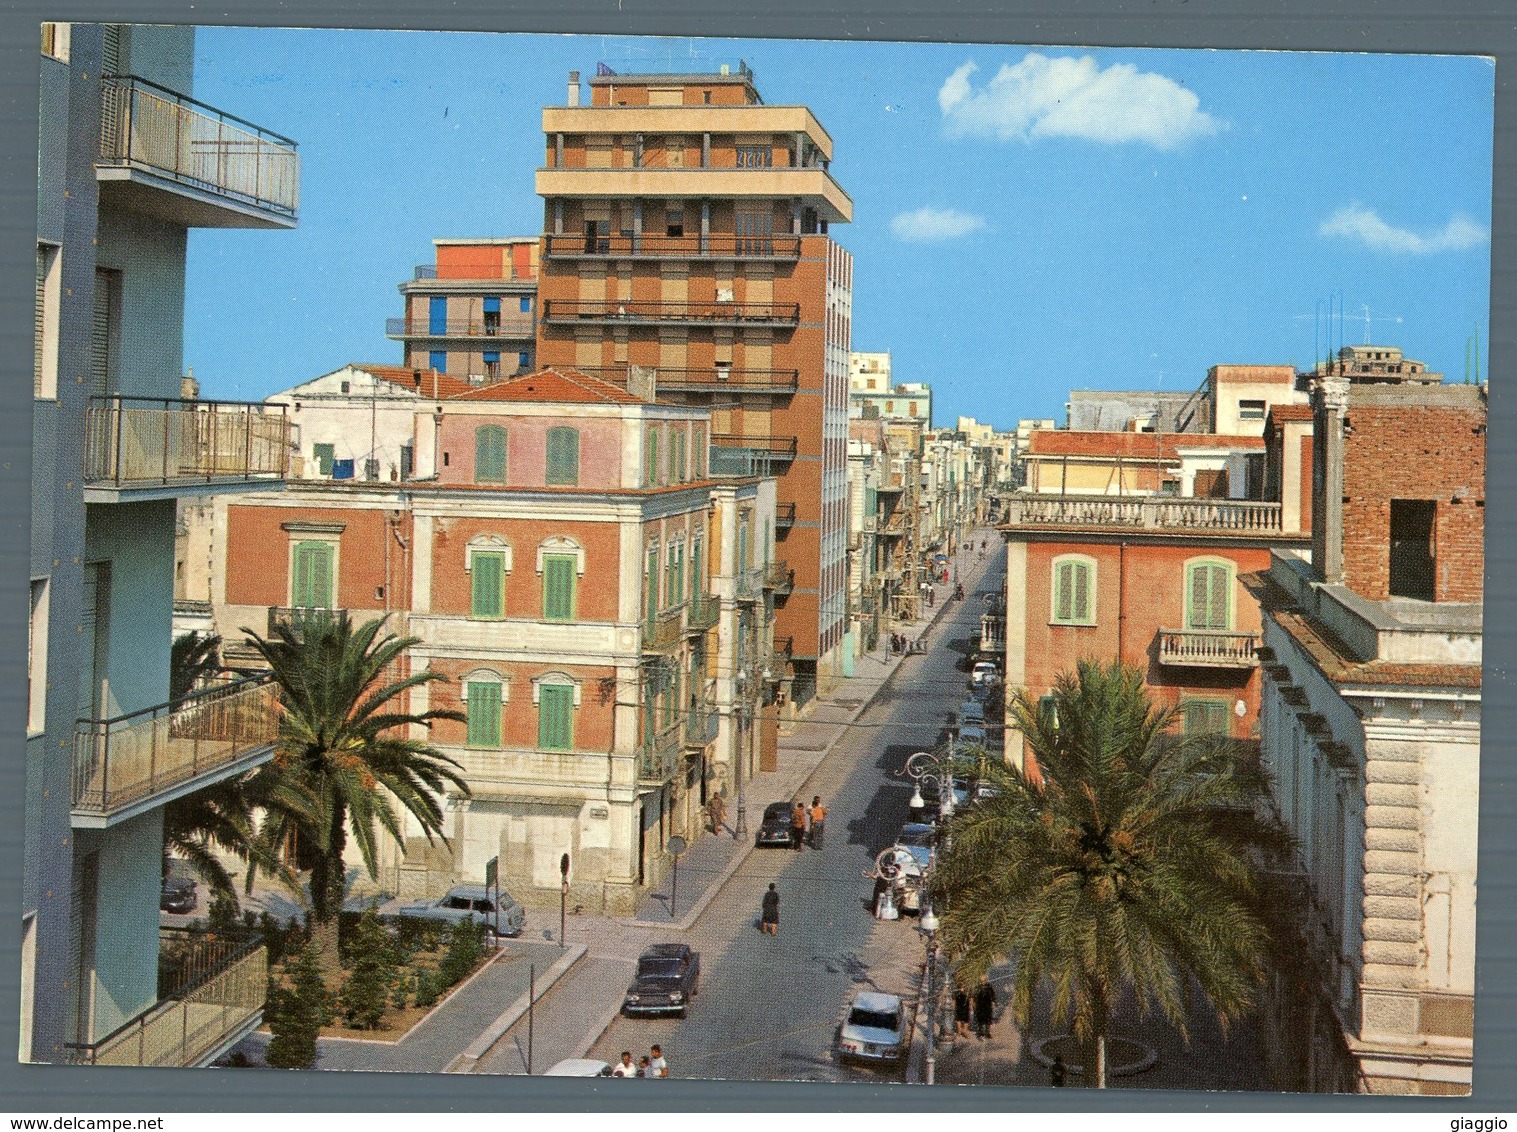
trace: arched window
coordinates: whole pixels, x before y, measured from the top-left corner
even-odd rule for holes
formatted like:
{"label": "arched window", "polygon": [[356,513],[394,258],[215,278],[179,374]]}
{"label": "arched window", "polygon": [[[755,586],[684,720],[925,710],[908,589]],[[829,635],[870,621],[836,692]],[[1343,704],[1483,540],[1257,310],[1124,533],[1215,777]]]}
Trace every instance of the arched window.
{"label": "arched window", "polygon": [[573,715],[581,700],[580,685],[564,672],[551,672],[533,679],[533,703],[538,706],[539,725],[538,748],[548,750],[573,750]]}
{"label": "arched window", "polygon": [[548,428],[546,440],[546,481],[547,485],[577,486],[579,482],[580,434],[578,428],[563,426]]}
{"label": "arched window", "polygon": [[475,482],[502,484],[506,483],[507,457],[507,444],[506,429],[497,425],[484,425],[476,429],[475,442]]}
{"label": "arched window", "polygon": [[473,748],[498,749],[502,746],[502,709],[507,697],[507,679],[493,669],[481,668],[466,674],[461,681],[461,698],[464,702],[467,719],[466,746]]}
{"label": "arched window", "polygon": [[542,577],[543,595],[542,615],[545,620],[572,621],[576,614],[578,576],[584,572],[585,557],[583,547],[573,539],[557,536],[546,540],[539,546],[537,556],[537,572]]}
{"label": "arched window", "polygon": [[1235,564],[1229,560],[1217,558],[1198,558],[1185,562],[1185,629],[1190,630],[1208,630],[1227,631],[1233,628]]}
{"label": "arched window", "polygon": [[470,617],[481,619],[494,619],[504,617],[504,594],[505,578],[512,568],[512,548],[499,535],[479,535],[467,544],[465,567],[471,578]]}
{"label": "arched window", "polygon": [[1096,560],[1086,555],[1064,555],[1053,560],[1051,579],[1051,623],[1090,626],[1096,624]]}

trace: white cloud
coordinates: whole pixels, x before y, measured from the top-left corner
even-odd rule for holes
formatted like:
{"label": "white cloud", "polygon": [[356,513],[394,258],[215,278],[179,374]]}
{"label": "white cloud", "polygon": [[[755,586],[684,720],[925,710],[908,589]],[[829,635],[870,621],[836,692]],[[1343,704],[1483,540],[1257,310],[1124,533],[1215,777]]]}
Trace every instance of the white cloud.
{"label": "white cloud", "polygon": [[993,79],[977,89],[970,80],[979,67],[973,62],[964,63],[945,80],[937,97],[948,131],[954,135],[1029,140],[1045,137],[1070,137],[1103,143],[1140,142],[1168,151],[1194,138],[1214,134],[1228,125],[1199,109],[1199,97],[1178,83],[1159,74],[1140,72],[1132,64],[1116,64],[1101,70],[1093,58],[1048,57],[1032,52],[1015,65],[1003,65]]}
{"label": "white cloud", "polygon": [[985,227],[985,220],[980,216],[951,209],[941,209],[925,206],[916,210],[899,213],[890,222],[891,233],[898,239],[910,242],[932,242],[956,239]]}
{"label": "white cloud", "polygon": [[1489,235],[1486,230],[1465,216],[1455,214],[1441,230],[1420,234],[1409,229],[1396,227],[1381,219],[1375,211],[1355,203],[1340,208],[1319,227],[1319,234],[1326,236],[1336,236],[1359,241],[1374,250],[1415,255],[1426,255],[1449,250],[1462,250],[1481,245],[1488,241]]}

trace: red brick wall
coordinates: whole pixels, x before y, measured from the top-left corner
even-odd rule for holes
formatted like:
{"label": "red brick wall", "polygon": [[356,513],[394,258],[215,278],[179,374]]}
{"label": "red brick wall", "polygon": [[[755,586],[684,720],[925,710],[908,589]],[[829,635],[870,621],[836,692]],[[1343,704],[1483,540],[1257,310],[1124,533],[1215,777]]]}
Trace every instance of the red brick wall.
{"label": "red brick wall", "polygon": [[617,616],[620,541],[616,523],[577,523],[558,520],[440,518],[435,521],[432,572],[432,609],[435,613],[467,616],[471,605],[471,576],[465,570],[466,549],[471,539],[480,534],[497,534],[512,546],[512,569],[505,581],[505,616],[531,618],[541,616],[543,577],[536,572],[537,549],[544,540],[553,537],[569,537],[580,543],[585,549],[585,572],[579,578],[576,600],[576,617],[589,621],[615,621]]}
{"label": "red brick wall", "polygon": [[1435,601],[1471,602],[1482,600],[1485,479],[1485,409],[1424,404],[1384,406],[1356,404],[1350,401],[1344,448],[1344,514],[1343,555],[1345,582],[1358,594],[1373,601],[1389,598],[1390,502],[1394,499],[1436,501],[1434,533]]}
{"label": "red brick wall", "polygon": [[[461,697],[461,678],[477,668],[489,668],[508,678],[507,700],[502,711],[502,747],[535,749],[538,737],[538,707],[532,703],[533,679],[548,673],[564,673],[580,683],[581,701],[573,716],[574,750],[610,751],[614,732],[614,695],[609,685],[603,695],[601,681],[615,679],[614,667],[568,665],[549,661],[534,664],[435,658],[430,668],[445,678],[429,686],[430,705],[433,709],[467,711]],[[467,738],[467,724],[443,719],[435,725],[430,739],[435,743],[463,746]]]}
{"label": "red brick wall", "polygon": [[[387,510],[383,508],[337,507],[281,507],[234,505],[227,508],[225,601],[231,605],[288,606],[291,600],[290,585],[291,546],[303,536],[283,529],[283,524],[302,522],[344,523],[339,539],[335,601],[339,607],[355,611],[382,611],[386,604],[384,596],[376,596],[376,589],[388,585],[390,609],[404,608],[407,601],[411,567],[403,549],[387,535]],[[408,545],[413,545],[409,512],[404,512],[396,529]],[[389,575],[386,579],[386,544],[389,540]],[[262,633],[263,626],[249,626]]]}

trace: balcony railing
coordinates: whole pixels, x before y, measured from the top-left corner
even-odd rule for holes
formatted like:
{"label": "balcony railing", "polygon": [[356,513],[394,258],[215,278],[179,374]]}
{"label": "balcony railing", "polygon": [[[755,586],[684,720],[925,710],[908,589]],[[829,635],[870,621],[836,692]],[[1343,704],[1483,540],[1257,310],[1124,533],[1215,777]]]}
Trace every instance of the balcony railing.
{"label": "balcony railing", "polygon": [[1236,668],[1252,668],[1258,663],[1257,650],[1259,635],[1254,633],[1213,630],[1182,630],[1160,629],[1158,635],[1158,659],[1161,664],[1179,667]]}
{"label": "balcony railing", "polygon": [[707,595],[694,598],[691,602],[685,631],[692,635],[704,634],[718,623],[720,615],[720,600],[717,596]]}
{"label": "balcony railing", "polygon": [[683,631],[685,607],[681,605],[664,611],[645,621],[644,626],[642,652],[647,653],[666,653],[679,644]]}
{"label": "balcony railing", "polygon": [[125,808],[151,799],[206,774],[244,763],[251,767],[270,755],[278,730],[277,687],[265,676],[193,693],[181,701],[106,720],[80,720],[77,726],[72,779],[72,803],[75,814],[106,820]]}
{"label": "balcony railing", "polygon": [[777,534],[782,535],[792,529],[795,525],[797,511],[795,502],[777,504],[775,519],[775,529]]}
{"label": "balcony railing", "polygon": [[87,408],[84,483],[93,487],[138,488],[276,480],[286,476],[290,429],[285,406],[250,403],[111,396],[91,397]]}
{"label": "balcony railing", "polygon": [[682,747],[682,727],[677,723],[646,737],[640,750],[639,763],[639,779],[646,783],[663,783],[673,777],[677,768]]}
{"label": "balcony railing", "polygon": [[[689,368],[669,368],[654,366],[657,388],[706,392],[727,391],[770,395],[792,393],[798,389],[799,370],[752,369],[735,367]],[[582,366],[574,368],[589,375],[624,384],[628,377],[628,365],[614,366]]]}
{"label": "balcony railing", "polygon": [[421,340],[466,339],[533,339],[537,330],[531,316],[514,316],[497,321],[475,320],[451,320],[435,323],[424,317],[410,319],[403,317],[386,319],[386,336],[393,339]]}
{"label": "balcony railing", "polygon": [[206,937],[201,941],[179,941],[178,946],[192,951],[178,969],[182,979],[177,987],[160,988],[161,1000],[98,1042],[70,1045],[72,1061],[95,1065],[151,1067],[195,1067],[222,1053],[232,1042],[255,1029],[261,1021],[267,993],[268,972],[267,951],[258,937],[231,940]]}
{"label": "balcony railing", "polygon": [[475,282],[483,280],[533,282],[538,277],[534,274],[518,272],[512,264],[505,264],[502,269],[487,271],[483,270],[471,271],[461,266],[450,266],[445,275],[440,273],[436,264],[421,264],[414,267],[413,281],[428,281],[439,280],[444,282],[455,280]]}
{"label": "balcony railing", "polygon": [[734,324],[790,327],[799,323],[799,304],[747,303],[713,301],[693,302],[671,302],[627,299],[618,301],[551,300],[543,303],[542,316],[544,321],[561,323],[577,322],[642,323],[698,325],[725,325]]}
{"label": "balcony railing", "polygon": [[785,561],[775,561],[768,564],[765,571],[764,587],[773,591],[778,594],[788,594],[793,590],[794,578],[794,572]]}
{"label": "balcony railing", "polygon": [[551,257],[586,258],[665,258],[676,259],[699,258],[794,259],[800,255],[801,239],[795,236],[739,236],[718,234],[675,236],[659,235],[646,232],[640,235],[616,235],[554,234],[546,236],[546,254]]}
{"label": "balcony railing", "polygon": [[691,747],[704,747],[715,739],[718,731],[720,717],[714,701],[716,693],[715,683],[711,682],[705,687],[703,697],[691,706],[686,720],[685,737],[685,745]]}
{"label": "balcony railing", "polygon": [[281,626],[298,633],[307,623],[314,621],[321,623],[333,621],[341,616],[346,610],[321,607],[269,607],[267,621],[267,635],[271,637],[275,634],[277,628]]}
{"label": "balcony railing", "polygon": [[1282,533],[1281,504],[1264,502],[1156,497],[1076,496],[1020,494],[1008,497],[1003,525],[1029,527],[1060,526],[1103,527],[1130,530],[1154,530],[1235,532],[1242,534],[1274,535]]}
{"label": "balcony railing", "polygon": [[797,437],[785,436],[758,437],[730,434],[716,434],[711,437],[710,468],[713,475],[734,476],[770,475],[777,467],[794,461],[798,451]]}
{"label": "balcony railing", "polygon": [[789,636],[782,638],[778,637],[774,638],[770,653],[773,663],[770,670],[772,679],[777,680],[783,676],[783,669],[793,656],[794,638]]}
{"label": "balcony railing", "polygon": [[101,163],[142,168],[197,189],[294,219],[299,205],[299,159],[294,141],[136,76],[106,76],[102,78]]}
{"label": "balcony railing", "polygon": [[754,567],[739,570],[734,577],[734,595],[738,601],[754,601],[762,596],[765,573],[763,567]]}

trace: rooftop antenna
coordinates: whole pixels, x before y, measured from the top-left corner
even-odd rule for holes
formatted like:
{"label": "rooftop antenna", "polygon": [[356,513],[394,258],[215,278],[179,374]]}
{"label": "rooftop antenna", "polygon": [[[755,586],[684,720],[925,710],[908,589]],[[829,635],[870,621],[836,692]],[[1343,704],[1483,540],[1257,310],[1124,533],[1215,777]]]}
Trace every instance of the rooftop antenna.
{"label": "rooftop antenna", "polygon": [[[1393,322],[1399,325],[1404,321],[1401,316],[1372,316],[1371,309],[1365,304],[1359,304],[1363,312],[1363,319],[1365,323],[1365,332],[1364,345],[1371,345],[1371,321],[1382,321]],[[1355,315],[1356,322],[1360,316]]]}

